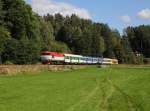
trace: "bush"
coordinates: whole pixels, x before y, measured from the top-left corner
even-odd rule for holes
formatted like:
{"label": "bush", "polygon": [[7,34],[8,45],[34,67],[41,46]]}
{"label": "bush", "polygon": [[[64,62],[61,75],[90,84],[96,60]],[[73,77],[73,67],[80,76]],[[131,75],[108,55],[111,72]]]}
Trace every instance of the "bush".
{"label": "bush", "polygon": [[13,65],[13,62],[9,61],[7,61],[3,64],[8,65]]}
{"label": "bush", "polygon": [[140,56],[136,57],[136,64],[143,64],[144,58],[142,54]]}
{"label": "bush", "polygon": [[150,58],[144,58],[144,64],[150,64]]}

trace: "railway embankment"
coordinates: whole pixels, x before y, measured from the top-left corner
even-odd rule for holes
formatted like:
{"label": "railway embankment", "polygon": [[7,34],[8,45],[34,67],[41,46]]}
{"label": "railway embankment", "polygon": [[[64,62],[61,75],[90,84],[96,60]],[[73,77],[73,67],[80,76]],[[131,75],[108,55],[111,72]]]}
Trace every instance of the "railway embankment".
{"label": "railway embankment", "polygon": [[88,67],[85,65],[0,65],[0,75],[14,75],[21,74],[25,74],[29,72],[33,72],[34,74],[34,72],[49,71],[55,71],[53,72],[62,71],[68,71],[78,69],[82,69]]}

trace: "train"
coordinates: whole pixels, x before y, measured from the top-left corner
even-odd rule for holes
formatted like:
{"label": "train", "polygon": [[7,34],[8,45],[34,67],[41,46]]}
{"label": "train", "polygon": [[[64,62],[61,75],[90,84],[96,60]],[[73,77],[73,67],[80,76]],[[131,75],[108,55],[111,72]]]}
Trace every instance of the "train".
{"label": "train", "polygon": [[86,64],[90,65],[97,64],[103,64],[107,65],[118,64],[118,60],[116,59],[107,58],[99,57],[84,56],[82,55],[69,54],[54,52],[45,51],[41,53],[41,58],[42,64],[50,64],[48,65],[57,64],[69,64],[67,65],[71,64],[69,65],[74,64],[78,64],[76,65],[80,64],[81,66],[81,64],[85,65],[83,64],[87,65]]}

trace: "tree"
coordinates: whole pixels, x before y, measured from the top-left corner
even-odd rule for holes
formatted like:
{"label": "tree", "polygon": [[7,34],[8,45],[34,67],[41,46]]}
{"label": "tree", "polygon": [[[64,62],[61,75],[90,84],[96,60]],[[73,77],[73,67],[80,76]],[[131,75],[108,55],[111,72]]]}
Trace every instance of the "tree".
{"label": "tree", "polygon": [[40,54],[40,50],[38,48],[37,44],[33,44],[33,41],[29,40],[27,39],[29,38],[23,38],[20,40],[12,39],[8,41],[6,45],[5,46],[5,52],[3,54],[3,62],[9,61],[15,64],[33,64],[37,62],[39,58]]}
{"label": "tree", "polygon": [[[42,46],[42,36],[40,30],[41,26],[40,21],[41,17],[40,17],[31,10],[33,9],[22,0],[2,0],[3,2],[3,10],[5,11],[4,24],[9,32],[12,38],[12,40],[9,41],[9,44],[5,45],[4,58],[3,62],[4,61],[6,61],[8,59],[13,60],[13,62],[19,64],[28,63],[32,63],[35,62],[35,60],[32,62],[31,61],[32,56],[29,61],[29,56],[26,55],[28,54],[32,55],[33,54],[37,56],[38,56]],[[11,54],[11,52],[9,55],[8,51],[13,51],[15,52]],[[29,51],[30,53],[32,48],[33,52],[32,54],[28,53]],[[24,62],[20,60],[26,60],[28,61]],[[14,45],[15,45],[14,48],[12,48],[10,47]],[[14,57],[14,60],[10,57]],[[20,52],[22,51],[27,51],[25,52]],[[25,58],[26,59],[21,59],[21,58]],[[25,37],[27,39],[24,39]],[[35,54],[39,53],[38,54],[38,55]],[[28,58],[28,59],[26,58],[27,56]],[[10,41],[12,42],[11,44]],[[18,55],[21,54],[23,55]],[[24,43],[23,41],[24,40]],[[21,48],[22,47],[24,48]],[[21,50],[22,49],[24,50]],[[8,56],[5,56],[6,55]],[[15,58],[16,57],[18,58]]]}
{"label": "tree", "polygon": [[54,37],[54,30],[50,22],[49,21],[45,21],[41,20],[41,26],[40,31],[41,35],[42,39],[41,37],[42,41],[42,49],[45,49],[50,50],[52,42],[55,42]]}
{"label": "tree", "polygon": [[102,56],[105,50],[105,46],[106,48],[105,43],[103,37],[99,37],[99,43],[100,41],[99,46],[100,53]]}
{"label": "tree", "polygon": [[4,13],[5,13],[3,9],[3,4],[2,0],[0,0],[0,25],[3,25],[5,23],[3,21],[4,17]]}
{"label": "tree", "polygon": [[126,30],[126,35],[128,38],[132,48],[134,52],[138,52],[144,54],[145,57],[150,57],[150,26],[148,25],[140,25],[142,26],[134,27],[128,27]]}
{"label": "tree", "polygon": [[0,26],[0,65],[2,61],[1,58],[1,56],[4,50],[4,44],[11,38],[10,33],[6,30],[7,29],[2,26]]}

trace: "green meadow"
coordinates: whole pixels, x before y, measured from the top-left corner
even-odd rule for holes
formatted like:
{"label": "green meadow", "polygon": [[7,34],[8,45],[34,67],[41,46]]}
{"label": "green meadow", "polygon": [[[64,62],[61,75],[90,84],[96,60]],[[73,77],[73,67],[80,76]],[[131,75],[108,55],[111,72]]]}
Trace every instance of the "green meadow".
{"label": "green meadow", "polygon": [[75,70],[64,72],[43,72],[36,74],[33,73],[31,74],[12,76],[0,76],[0,111],[150,111],[150,68],[138,67],[139,68],[134,67],[112,68],[105,68],[89,67],[85,69]]}

